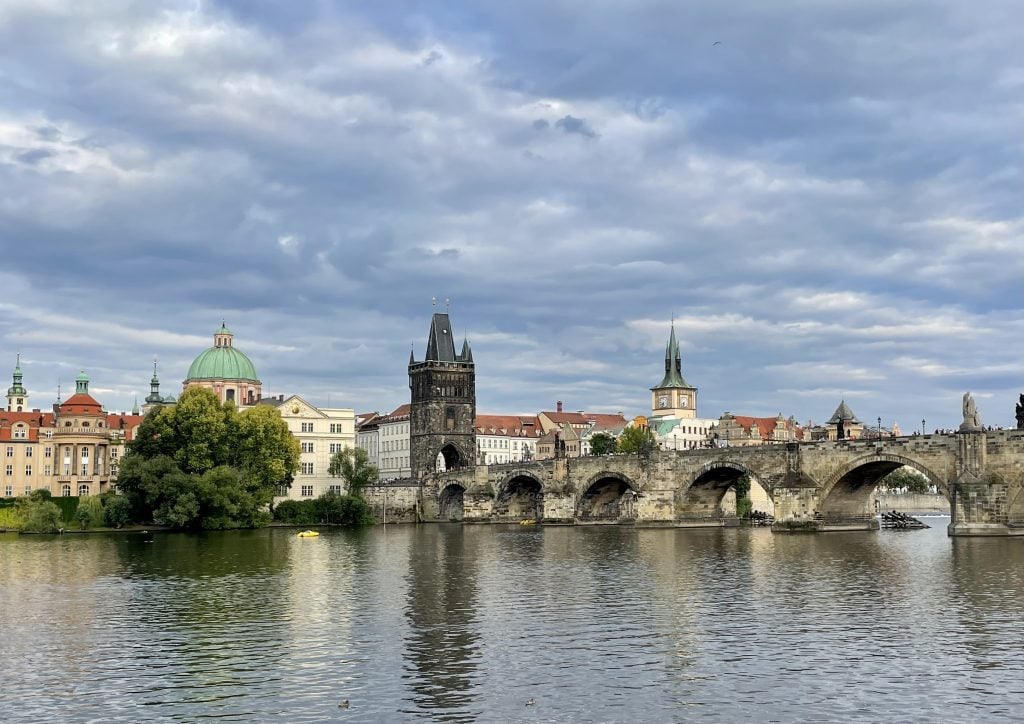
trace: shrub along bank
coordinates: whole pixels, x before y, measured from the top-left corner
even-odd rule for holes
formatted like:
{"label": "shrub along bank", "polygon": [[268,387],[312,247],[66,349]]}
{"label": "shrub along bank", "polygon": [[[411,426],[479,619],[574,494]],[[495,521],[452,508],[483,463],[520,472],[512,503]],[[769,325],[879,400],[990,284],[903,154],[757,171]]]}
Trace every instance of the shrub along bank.
{"label": "shrub along bank", "polygon": [[286,500],[279,503],[273,509],[274,522],[297,525],[329,524],[334,525],[360,526],[374,523],[374,517],[370,507],[364,499],[355,496],[343,495],[329,492],[315,499],[301,500]]}

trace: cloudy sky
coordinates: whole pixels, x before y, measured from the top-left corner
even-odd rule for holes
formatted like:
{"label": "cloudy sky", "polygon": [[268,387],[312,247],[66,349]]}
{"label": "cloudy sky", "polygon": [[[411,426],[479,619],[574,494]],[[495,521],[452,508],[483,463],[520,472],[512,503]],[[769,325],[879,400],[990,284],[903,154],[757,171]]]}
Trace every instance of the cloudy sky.
{"label": "cloudy sky", "polygon": [[0,375],[7,376],[19,349],[33,406],[47,406],[83,367],[107,409],[124,409],[146,394],[152,358],[158,356],[165,390],[177,393],[190,363],[224,318],[259,371],[266,394],[298,393],[319,404],[387,411],[408,400],[406,369],[411,344],[422,357],[434,297],[474,345],[480,412],[536,412],[564,399],[567,408],[644,413],[660,373],[670,318],[675,315],[687,381],[700,388],[699,412],[827,418],[844,397],[862,419],[931,429],[960,423],[960,395],[972,389],[985,423],[1009,425],[1024,381],[1024,12],[1017,0],[690,2],[655,0],[412,2],[5,0],[0,7]]}

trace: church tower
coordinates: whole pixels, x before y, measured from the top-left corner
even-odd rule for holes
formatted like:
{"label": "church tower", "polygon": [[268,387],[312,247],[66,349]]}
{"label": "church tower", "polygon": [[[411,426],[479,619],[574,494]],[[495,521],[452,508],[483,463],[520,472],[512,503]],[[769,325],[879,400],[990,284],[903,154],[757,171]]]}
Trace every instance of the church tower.
{"label": "church tower", "polygon": [[474,465],[476,446],[474,425],[476,414],[475,383],[475,369],[468,339],[463,340],[461,352],[456,353],[449,315],[435,312],[432,319],[424,361],[417,362],[411,352],[408,370],[411,395],[410,416],[410,464],[412,478],[419,480],[438,470],[450,470]]}
{"label": "church tower", "polygon": [[12,377],[12,386],[8,388],[7,397],[7,411],[12,412],[20,412],[28,410],[28,395],[26,390],[23,385],[23,378],[22,371],[20,367],[20,352],[16,359],[16,366],[14,369]]}
{"label": "church tower", "polygon": [[684,419],[696,418],[697,388],[688,385],[681,373],[681,356],[674,329],[673,321],[665,355],[665,372],[661,383],[652,389],[652,417],[664,417]]}
{"label": "church tower", "polygon": [[160,393],[160,383],[157,372],[157,361],[154,357],[153,364],[153,374],[150,383],[151,390],[149,395],[145,398],[142,410],[143,414],[147,414],[154,409],[164,405],[164,400]]}

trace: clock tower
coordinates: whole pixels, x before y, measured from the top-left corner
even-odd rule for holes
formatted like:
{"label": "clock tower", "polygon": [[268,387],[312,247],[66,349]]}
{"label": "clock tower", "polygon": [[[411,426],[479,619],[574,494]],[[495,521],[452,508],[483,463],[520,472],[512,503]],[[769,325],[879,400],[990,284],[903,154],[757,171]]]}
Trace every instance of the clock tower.
{"label": "clock tower", "polygon": [[696,417],[697,388],[688,385],[681,373],[681,356],[674,329],[673,322],[665,354],[665,372],[661,383],[652,389],[652,417],[666,417],[684,419],[691,419]]}

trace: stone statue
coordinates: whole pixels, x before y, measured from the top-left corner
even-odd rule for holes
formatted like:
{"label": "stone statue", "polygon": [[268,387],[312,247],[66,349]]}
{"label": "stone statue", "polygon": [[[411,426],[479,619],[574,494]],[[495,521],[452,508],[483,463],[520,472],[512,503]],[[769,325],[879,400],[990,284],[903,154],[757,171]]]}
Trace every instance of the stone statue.
{"label": "stone statue", "polygon": [[1019,402],[1016,406],[1016,413],[1017,429],[1024,429],[1024,394],[1020,394]]}
{"label": "stone statue", "polygon": [[964,432],[980,431],[982,427],[980,419],[973,397],[970,392],[966,392],[963,396],[963,401],[962,405],[963,413],[963,421],[960,426],[959,431]]}

